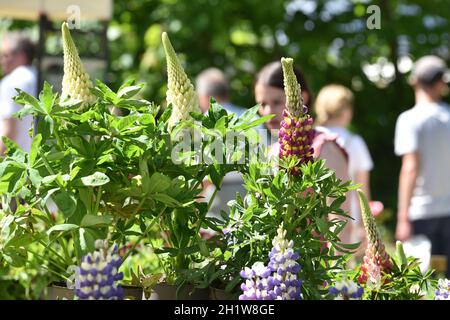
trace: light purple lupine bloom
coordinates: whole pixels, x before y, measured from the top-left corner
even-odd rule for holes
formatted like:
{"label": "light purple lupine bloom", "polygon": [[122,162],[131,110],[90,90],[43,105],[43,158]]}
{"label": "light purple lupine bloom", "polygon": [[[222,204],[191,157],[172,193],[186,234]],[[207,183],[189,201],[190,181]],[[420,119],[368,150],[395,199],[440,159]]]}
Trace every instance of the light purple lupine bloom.
{"label": "light purple lupine bloom", "polygon": [[302,282],[298,278],[298,274],[301,268],[299,264],[295,261],[300,257],[298,253],[294,252],[293,247],[294,244],[292,240],[288,241],[286,238],[287,231],[283,229],[283,224],[277,229],[277,236],[272,240],[273,247],[269,255],[270,260],[268,266],[272,273],[268,280],[269,285],[271,288],[270,295],[274,297],[277,300],[297,300],[301,299],[301,288]]}
{"label": "light purple lupine bloom", "polygon": [[448,279],[439,279],[438,284],[437,290],[435,292],[435,300],[450,300],[450,280]]}
{"label": "light purple lupine bloom", "polygon": [[255,262],[251,268],[246,267],[245,269],[240,272],[242,278],[246,279],[244,283],[241,284],[241,288],[244,293],[239,296],[239,300],[273,300],[269,293],[271,289],[268,284],[268,278],[271,273],[271,270],[265,266],[263,262]]}
{"label": "light purple lupine bloom", "polygon": [[288,241],[285,239],[286,233],[282,224],[277,231],[277,236],[272,240],[273,248],[269,255],[270,260],[267,267],[261,262],[257,262],[250,268],[245,268],[240,274],[246,281],[240,286],[244,293],[238,298],[241,300],[288,300],[301,299],[301,282],[297,276],[301,266],[296,261],[300,256],[293,251],[293,241]]}
{"label": "light purple lupine bloom", "polygon": [[336,300],[360,300],[364,292],[364,289],[356,284],[355,282],[350,280],[346,278],[345,278],[340,281],[336,282],[335,285],[330,287],[329,289],[329,293],[335,295],[336,295],[335,301]]}
{"label": "light purple lupine bloom", "polygon": [[82,264],[76,269],[75,282],[75,295],[80,299],[85,300],[87,299],[92,300],[113,299],[111,300],[123,299],[124,296],[123,289],[117,282],[123,278],[123,273],[119,273],[118,270],[122,263],[122,259],[118,254],[118,247],[115,245],[109,249],[107,240],[97,240],[95,243],[96,250],[88,255],[82,257]]}

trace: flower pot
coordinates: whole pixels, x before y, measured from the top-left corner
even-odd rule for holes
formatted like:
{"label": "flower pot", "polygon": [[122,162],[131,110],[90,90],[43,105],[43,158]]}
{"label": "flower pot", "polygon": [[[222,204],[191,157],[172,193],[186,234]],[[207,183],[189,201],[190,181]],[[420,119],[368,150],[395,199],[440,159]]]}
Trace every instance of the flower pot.
{"label": "flower pot", "polygon": [[[54,283],[47,287],[47,294],[45,298],[47,300],[60,300],[64,299],[73,300],[74,298],[74,289],[68,289],[65,284],[59,283]],[[130,300],[142,300],[143,294],[143,289],[140,287],[123,285],[125,299]]]}
{"label": "flower pot", "polygon": [[213,288],[215,287],[210,287],[209,294],[209,298],[212,300],[237,300],[237,296],[233,294],[227,292],[223,289]]}
{"label": "flower pot", "polygon": [[[179,289],[176,285],[171,285],[164,283],[155,285],[154,289],[152,287],[152,292],[148,300],[208,300],[209,296],[209,289],[200,288],[196,288],[192,285],[185,285]],[[177,296],[177,289],[179,294]]]}

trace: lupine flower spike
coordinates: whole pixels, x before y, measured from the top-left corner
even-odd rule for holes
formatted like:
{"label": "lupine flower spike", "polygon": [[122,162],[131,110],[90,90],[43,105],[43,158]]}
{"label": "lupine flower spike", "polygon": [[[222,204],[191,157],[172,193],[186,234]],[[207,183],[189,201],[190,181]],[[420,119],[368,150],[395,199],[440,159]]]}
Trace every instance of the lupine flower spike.
{"label": "lupine flower spike", "polygon": [[357,192],[359,197],[363,221],[368,239],[368,245],[366,250],[363,264],[361,268],[362,273],[358,279],[359,283],[365,283],[369,280],[373,283],[379,283],[382,273],[388,273],[392,268],[390,257],[385,250],[385,246],[382,242],[375,220],[371,212],[367,199],[362,190],[358,189]]}
{"label": "lupine flower spike", "polygon": [[360,300],[364,292],[363,288],[358,286],[355,282],[350,280],[346,278],[345,278],[340,281],[336,282],[335,285],[330,287],[329,289],[329,293],[336,296],[335,300]]}
{"label": "lupine flower spike", "polygon": [[240,276],[245,279],[245,282],[241,284],[241,289],[244,293],[239,296],[239,300],[273,300],[273,297],[269,295],[271,289],[268,285],[268,279],[267,279],[271,272],[269,268],[265,266],[263,262],[255,262],[251,268],[246,267],[243,271],[240,272]]}
{"label": "lupine flower spike", "polygon": [[90,90],[93,86],[88,74],[86,73],[75,45],[69,31],[68,25],[65,21],[62,25],[63,48],[64,54],[64,74],[62,84],[62,99],[69,98],[82,101],[82,108],[95,102],[96,98],[91,92]]}
{"label": "lupine flower spike", "polygon": [[110,299],[112,300],[123,299],[124,295],[122,287],[117,282],[123,278],[123,273],[119,273],[118,270],[122,262],[121,258],[118,254],[118,247],[115,245],[109,249],[107,241],[97,240],[95,243],[96,250],[86,256],[83,256],[81,265],[76,269],[75,280],[75,293],[78,298],[83,300],[90,299],[98,300],[105,299]]}
{"label": "lupine flower spike", "polygon": [[240,286],[244,293],[238,298],[241,300],[297,300],[301,299],[301,286],[302,282],[298,279],[298,273],[300,270],[300,266],[296,261],[300,256],[293,251],[293,241],[285,240],[286,232],[281,225],[277,231],[277,235],[273,240],[273,247],[269,255],[270,260],[267,267],[261,262],[257,262],[250,268],[245,268],[240,274],[246,281]]}
{"label": "lupine flower spike", "polygon": [[[313,151],[312,144],[314,136],[314,131],[312,127],[313,122],[312,118],[308,115],[308,109],[303,104],[300,85],[297,81],[293,68],[293,58],[282,58],[281,61],[283,69],[284,79],[284,87],[286,98],[286,108],[283,112],[283,119],[281,123],[281,127],[279,133],[279,145],[280,143],[279,158],[295,157],[299,164],[306,163],[313,160]],[[290,171],[294,175],[298,175],[300,170],[296,167]]]}
{"label": "lupine flower spike", "polygon": [[269,285],[272,287],[271,296],[278,300],[301,300],[301,286],[302,282],[298,279],[298,274],[301,268],[299,264],[295,261],[299,259],[299,254],[293,251],[293,246],[294,244],[292,240],[288,241],[286,238],[287,231],[283,228],[283,224],[277,229],[277,236],[272,240],[273,247],[269,255],[270,261],[268,266],[272,272],[272,274],[268,280]]}
{"label": "lupine flower spike", "polygon": [[189,112],[201,112],[199,106],[198,97],[191,82],[183,69],[174,49],[171,44],[168,35],[164,32],[162,35],[162,41],[166,55],[168,79],[168,87],[166,95],[167,104],[172,104],[172,113],[168,123],[168,127],[170,131],[179,121],[190,119]]}
{"label": "lupine flower spike", "polygon": [[450,300],[450,280],[446,279],[439,279],[438,284],[437,290],[435,292],[435,300]]}

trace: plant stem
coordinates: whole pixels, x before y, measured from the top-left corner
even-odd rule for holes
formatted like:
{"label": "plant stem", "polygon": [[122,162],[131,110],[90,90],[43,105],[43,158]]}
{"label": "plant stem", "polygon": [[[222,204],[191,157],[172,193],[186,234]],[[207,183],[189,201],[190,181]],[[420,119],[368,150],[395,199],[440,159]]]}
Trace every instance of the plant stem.
{"label": "plant stem", "polygon": [[76,231],[72,231],[71,233],[73,238],[74,245],[74,249],[76,256],[78,265],[79,264],[81,263],[81,248],[76,238],[77,238],[75,232]]}
{"label": "plant stem", "polygon": [[102,192],[102,186],[99,186],[96,198],[96,200],[93,214],[96,215],[97,215],[100,203]]}
{"label": "plant stem", "polygon": [[56,138],[58,146],[62,149],[60,150],[64,150],[64,146],[63,142],[60,137],[57,131],[58,130],[54,130],[54,135]]}
{"label": "plant stem", "polygon": [[71,261],[66,260],[66,258],[61,256],[58,252],[49,246],[46,245],[42,240],[38,240],[38,243],[42,244],[46,250],[48,250],[52,252],[65,263],[68,264],[70,264],[71,263],[67,263]]}
{"label": "plant stem", "polygon": [[[27,250],[36,257],[42,262],[46,261],[45,257],[37,253],[30,250]],[[66,272],[65,271],[64,267],[62,267],[53,261],[52,260],[48,260],[48,262],[52,264],[56,267],[64,272]],[[60,274],[53,270],[49,269],[46,269],[52,271],[58,275],[62,276],[62,274]],[[44,264],[41,264],[41,266],[44,266]]]}
{"label": "plant stem", "polygon": [[[196,235],[199,233],[201,226],[212,205],[213,202],[218,192],[218,189],[215,185],[215,189],[208,203],[206,212],[205,213],[205,214],[200,217],[198,223],[199,221],[196,231]],[[221,185],[223,180],[223,176],[220,181],[219,185]]]}
{"label": "plant stem", "polygon": [[138,241],[135,242],[123,258],[123,261],[125,261],[135,248],[138,243],[146,236],[148,237],[148,233],[147,230],[149,230],[157,220],[157,219],[161,217],[165,210],[166,210],[167,206],[165,206],[163,210],[154,218],[153,219],[147,227],[146,234],[143,236],[139,237]]}

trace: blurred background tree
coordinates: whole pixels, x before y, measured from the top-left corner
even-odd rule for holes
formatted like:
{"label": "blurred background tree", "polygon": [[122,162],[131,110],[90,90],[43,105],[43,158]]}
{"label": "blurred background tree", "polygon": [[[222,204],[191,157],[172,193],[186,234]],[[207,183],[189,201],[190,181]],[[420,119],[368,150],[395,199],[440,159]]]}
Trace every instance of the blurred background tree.
{"label": "blurred background tree", "polygon": [[[450,13],[448,0],[413,1],[399,0],[315,0],[276,0],[270,1],[248,0],[233,1],[205,0],[114,0],[114,17],[110,24],[108,32],[110,55],[110,67],[107,80],[115,89],[126,79],[133,78],[146,83],[145,98],[161,103],[165,95],[165,61],[160,41],[161,31],[167,31],[192,80],[204,68],[213,66],[223,69],[232,80],[232,103],[248,107],[254,106],[253,86],[255,73],[264,65],[283,56],[292,56],[303,71],[314,94],[323,86],[330,83],[339,83],[352,88],[356,96],[356,109],[352,129],[363,137],[367,142],[375,163],[371,183],[373,199],[382,201],[392,216],[386,220],[390,228],[394,228],[400,159],[394,156],[393,145],[395,122],[398,114],[414,105],[413,94],[406,81],[414,60],[426,54],[436,54],[450,62]],[[369,29],[367,23],[374,11],[367,12],[370,5],[377,5],[380,10],[380,29]],[[36,29],[31,23],[0,21],[0,30],[28,27]]]}

